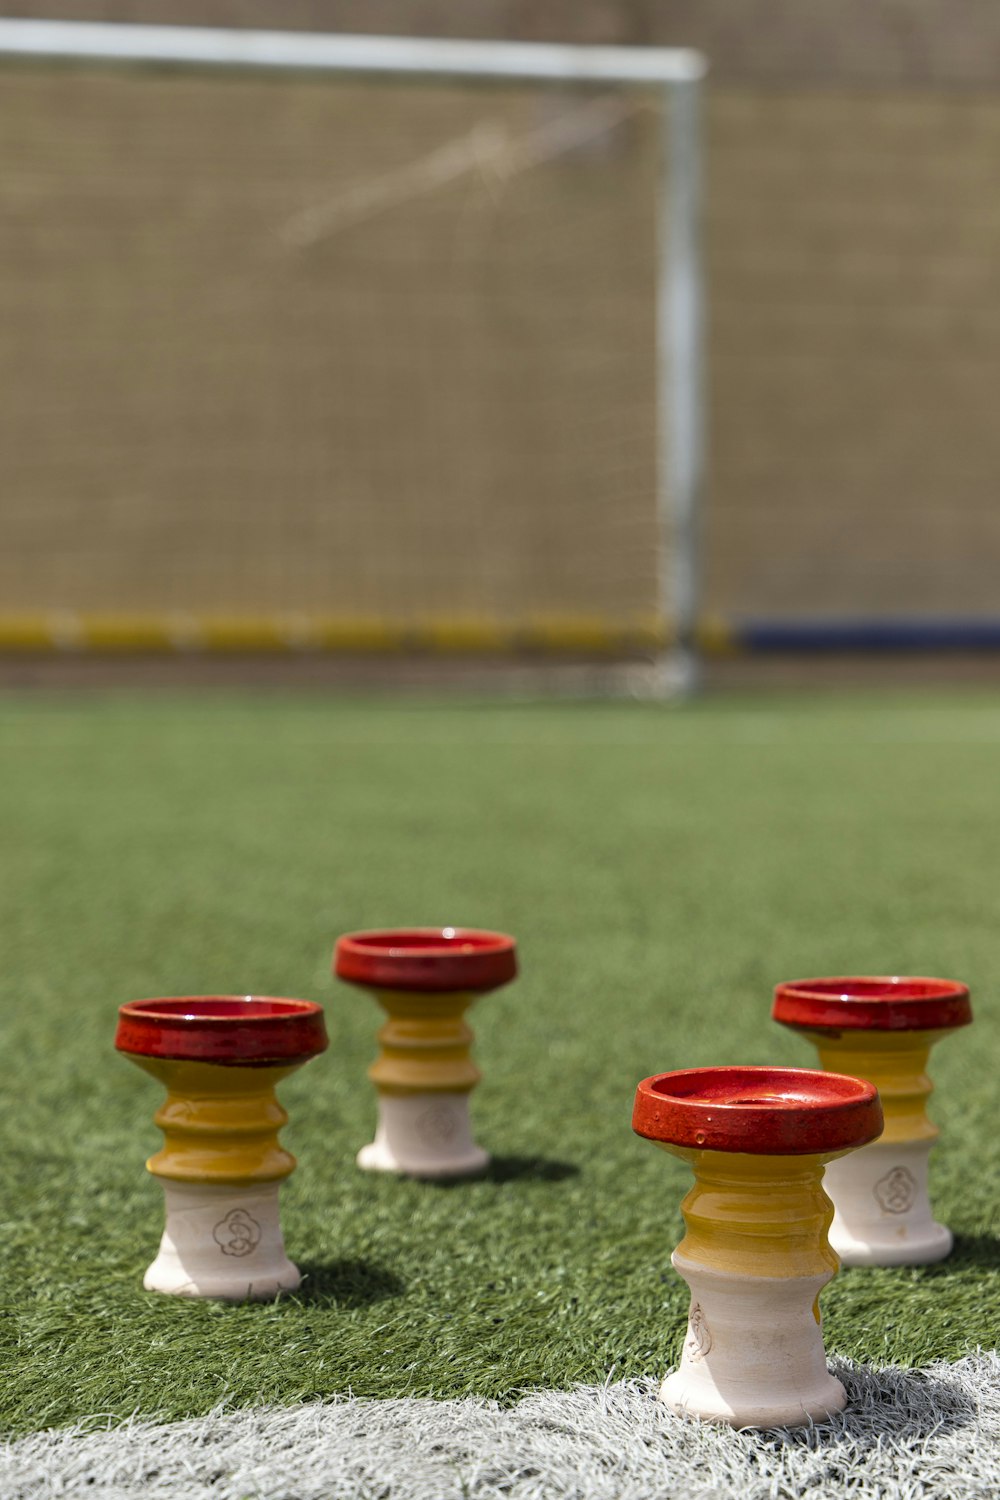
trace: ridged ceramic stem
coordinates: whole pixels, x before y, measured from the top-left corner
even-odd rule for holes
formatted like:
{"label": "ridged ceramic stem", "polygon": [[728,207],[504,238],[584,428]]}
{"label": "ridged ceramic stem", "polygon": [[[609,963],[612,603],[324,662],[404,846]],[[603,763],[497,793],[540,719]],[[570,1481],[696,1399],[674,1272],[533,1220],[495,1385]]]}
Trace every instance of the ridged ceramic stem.
{"label": "ridged ceramic stem", "polygon": [[132,1060],[166,1086],[168,1098],[153,1118],[164,1134],[164,1147],[147,1161],[147,1169],[160,1180],[165,1193],[166,1223],[158,1254],[144,1276],[145,1289],[176,1295],[227,1300],[268,1299],[299,1286],[300,1275],[285,1253],[280,1224],[278,1201],[279,1183],[295,1169],[295,1158],[279,1144],[277,1133],[289,1118],[274,1094],[275,1085],[295,1070],[295,1065],[234,1066],[133,1055]]}
{"label": "ridged ceramic stem", "polygon": [[905,1032],[845,1031],[835,1035],[819,1032],[807,1033],[816,1046],[824,1069],[867,1079],[877,1086],[882,1103],[886,1127],[879,1143],[925,1141],[933,1143],[940,1132],[927,1115],[927,1103],[934,1086],[926,1071],[931,1049],[947,1032]]}
{"label": "ridged ceramic stem", "polygon": [[682,1210],[687,1232],[677,1251],[687,1259],[716,1270],[768,1277],[833,1276],[839,1264],[826,1239],[834,1208],[823,1187],[824,1164],[829,1158],[817,1155],[790,1156],[744,1155],[736,1152],[696,1151],[669,1146],[663,1148],[687,1161],[695,1175],[695,1184],[683,1201]]}
{"label": "ridged ceramic stem", "polygon": [[830,1232],[831,1242],[846,1265],[921,1264],[944,1258],[952,1247],[951,1231],[934,1220],[928,1193],[928,1158],[940,1132],[927,1115],[927,1103],[934,1086],[926,1071],[931,1048],[947,1031],[844,1031],[838,1034],[806,1032],[816,1046],[824,1069],[868,1079],[878,1088],[886,1121],[883,1137],[831,1166],[826,1180],[837,1211]]}
{"label": "ridged ceramic stem", "polygon": [[132,1060],[159,1080],[167,1088],[167,1099],[153,1118],[165,1136],[163,1148],[147,1161],[148,1170],[158,1177],[176,1181],[241,1183],[275,1181],[292,1174],[296,1159],[278,1142],[278,1131],[289,1119],[275,1095],[275,1085],[294,1071],[293,1065],[236,1066],[135,1056]]}
{"label": "ridged ceramic stem", "polygon": [[463,1017],[476,997],[470,993],[452,992],[432,994],[380,989],[372,992],[390,1018],[379,1030],[380,1055],[368,1072],[380,1092],[392,1094],[439,1092],[470,1092],[482,1076],[470,1057],[470,1047],[475,1036]]}
{"label": "ridged ceramic stem", "polygon": [[469,1053],[474,1034],[463,1018],[476,996],[466,992],[418,993],[378,988],[372,992],[389,1017],[378,1033],[380,1054],[368,1072],[378,1091],[379,1111],[375,1140],[357,1155],[362,1168],[433,1177],[465,1175],[484,1168],[489,1155],[473,1142],[468,1097],[481,1076]]}
{"label": "ridged ceramic stem", "polygon": [[834,1209],[822,1186],[825,1156],[774,1156],[691,1150],[663,1143],[663,1148],[689,1162],[697,1180],[682,1204],[687,1233],[671,1260],[692,1291],[692,1304],[680,1368],[662,1384],[661,1399],[676,1409],[741,1426],[801,1425],[841,1409],[846,1398],[843,1388],[827,1371],[817,1298],[839,1264],[826,1238]]}

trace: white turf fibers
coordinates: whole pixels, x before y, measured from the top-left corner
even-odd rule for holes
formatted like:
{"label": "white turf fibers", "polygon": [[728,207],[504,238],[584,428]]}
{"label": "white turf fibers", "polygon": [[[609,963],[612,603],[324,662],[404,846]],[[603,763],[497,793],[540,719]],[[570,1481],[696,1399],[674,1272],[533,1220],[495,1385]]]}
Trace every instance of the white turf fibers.
{"label": "white turf fibers", "polygon": [[327,1500],[741,1500],[994,1500],[1000,1495],[1000,1355],[978,1352],[952,1364],[941,1362],[920,1371],[889,1368],[878,1370],[835,1359],[830,1368],[848,1389],[848,1408],[822,1425],[791,1430],[735,1431],[675,1415],[655,1401],[656,1382],[632,1381],[560,1392],[533,1392],[506,1409],[482,1399],[337,1400],[294,1407],[227,1411],[171,1424],[98,1422],[13,1440],[0,1448],[0,1495],[5,1500]]}

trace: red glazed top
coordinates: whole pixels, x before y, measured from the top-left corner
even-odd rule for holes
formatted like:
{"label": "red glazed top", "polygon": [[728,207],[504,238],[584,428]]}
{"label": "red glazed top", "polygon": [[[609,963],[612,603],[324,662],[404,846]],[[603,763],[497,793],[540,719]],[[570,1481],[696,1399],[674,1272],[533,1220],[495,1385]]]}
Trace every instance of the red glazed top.
{"label": "red glazed top", "polygon": [[200,996],[139,1000],[120,1006],[115,1049],[131,1055],[232,1065],[303,1062],[327,1049],[328,1042],[321,1005],[297,999],[244,996]]}
{"label": "red glazed top", "polygon": [[380,930],[348,933],[338,939],[335,949],[333,970],[338,977],[351,983],[379,988],[431,992],[454,991],[485,992],[504,985],[517,975],[515,940],[506,934],[472,929],[445,927]]}
{"label": "red glazed top", "polygon": [[723,1066],[670,1072],[643,1080],[636,1089],[632,1129],[645,1138],[690,1148],[759,1155],[819,1154],[855,1148],[879,1137],[883,1127],[882,1107],[875,1087],[866,1081],[834,1073],[790,1068]]}
{"label": "red glazed top", "polygon": [[972,1016],[968,987],[949,979],[894,977],[835,977],[788,982],[776,986],[772,1017],[781,1024],[815,1030],[947,1030],[971,1023]]}

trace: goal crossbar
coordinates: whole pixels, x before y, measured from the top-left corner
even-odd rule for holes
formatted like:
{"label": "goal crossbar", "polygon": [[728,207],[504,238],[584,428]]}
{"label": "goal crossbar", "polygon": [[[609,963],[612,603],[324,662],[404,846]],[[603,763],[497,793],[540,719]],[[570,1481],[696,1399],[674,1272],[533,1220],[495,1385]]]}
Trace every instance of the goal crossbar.
{"label": "goal crossbar", "polygon": [[457,40],[181,26],[49,21],[0,20],[0,54],[54,58],[317,71],[373,75],[415,74],[437,76],[575,82],[607,82],[637,86],[682,84],[699,81],[706,71],[702,55],[689,49],[646,48]]}

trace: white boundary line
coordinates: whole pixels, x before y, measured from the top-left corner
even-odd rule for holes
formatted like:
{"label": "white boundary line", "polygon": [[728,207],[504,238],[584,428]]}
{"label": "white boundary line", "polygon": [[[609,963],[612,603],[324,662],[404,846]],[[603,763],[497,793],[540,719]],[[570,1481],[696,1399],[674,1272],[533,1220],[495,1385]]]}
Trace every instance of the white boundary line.
{"label": "white boundary line", "polygon": [[495,1500],[699,1500],[883,1499],[893,1494],[929,1500],[994,1500],[1000,1489],[1000,1357],[979,1351],[953,1364],[939,1362],[923,1370],[875,1369],[835,1359],[833,1369],[849,1390],[849,1408],[826,1423],[791,1430],[737,1431],[677,1415],[655,1400],[656,1381],[635,1381],[529,1393],[513,1408],[477,1398],[354,1400],[225,1411],[170,1424],[95,1418],[76,1429],[41,1432],[0,1446],[0,1490],[5,1500],[287,1500]]}

